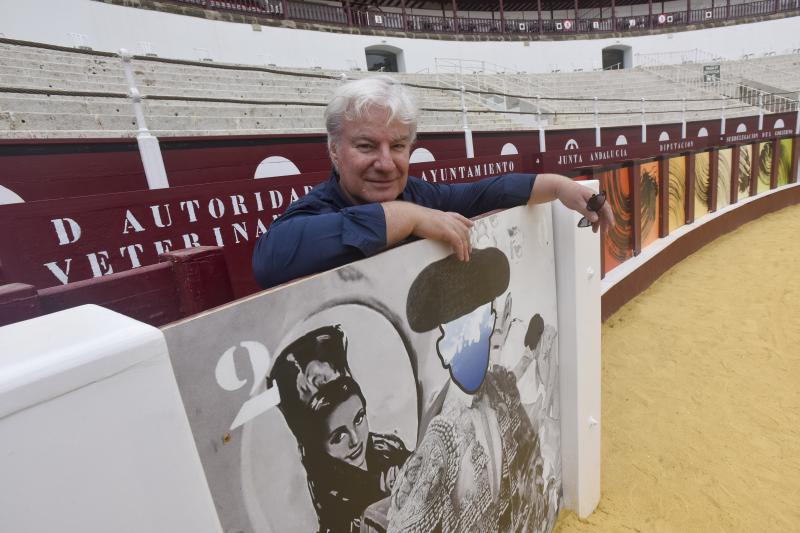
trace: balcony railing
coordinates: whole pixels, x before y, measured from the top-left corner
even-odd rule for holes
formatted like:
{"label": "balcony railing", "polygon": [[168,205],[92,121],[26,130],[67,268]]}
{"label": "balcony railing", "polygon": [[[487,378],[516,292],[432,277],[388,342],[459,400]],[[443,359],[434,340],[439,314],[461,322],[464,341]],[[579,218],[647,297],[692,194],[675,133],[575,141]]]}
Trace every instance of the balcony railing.
{"label": "balcony railing", "polygon": [[609,32],[630,32],[720,21],[788,12],[800,11],[800,0],[762,0],[741,4],[731,4],[729,0],[724,6],[632,16],[599,18],[557,19],[544,18],[520,19],[501,18],[498,13],[492,18],[427,16],[384,11],[377,8],[361,9],[291,0],[169,0],[174,3],[195,5],[210,9],[298,21],[406,32],[444,34],[549,34],[593,34]]}

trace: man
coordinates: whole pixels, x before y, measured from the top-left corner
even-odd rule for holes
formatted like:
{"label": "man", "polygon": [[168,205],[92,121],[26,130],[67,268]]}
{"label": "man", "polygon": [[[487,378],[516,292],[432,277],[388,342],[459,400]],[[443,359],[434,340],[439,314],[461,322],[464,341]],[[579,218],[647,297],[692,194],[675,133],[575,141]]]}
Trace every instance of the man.
{"label": "man", "polygon": [[416,136],[417,109],[408,90],[388,76],[376,76],[343,84],[335,93],[325,112],[329,152],[334,168],[331,177],[290,206],[257,241],[253,257],[253,268],[256,279],[265,289],[299,277],[331,269],[380,252],[412,236],[440,241],[450,246],[459,260],[469,261],[471,218],[492,210],[557,200],[588,218],[594,230],[611,225],[612,213],[607,203],[596,213],[586,208],[593,191],[563,176],[552,174],[511,174],[463,184],[432,184],[408,175],[411,148]]}

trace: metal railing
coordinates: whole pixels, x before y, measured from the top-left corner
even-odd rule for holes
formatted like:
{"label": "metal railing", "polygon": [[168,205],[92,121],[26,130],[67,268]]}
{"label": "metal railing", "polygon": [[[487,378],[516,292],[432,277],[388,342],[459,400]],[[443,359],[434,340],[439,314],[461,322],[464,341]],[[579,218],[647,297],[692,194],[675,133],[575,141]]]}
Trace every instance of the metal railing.
{"label": "metal railing", "polygon": [[[446,34],[514,34],[522,36],[528,34],[592,34],[616,32],[633,32],[652,29],[701,24],[719,21],[800,11],[800,0],[762,0],[746,3],[733,3],[729,0],[722,6],[639,15],[589,18],[571,18],[552,19],[542,17],[550,12],[540,12],[534,18],[504,18],[497,12],[493,18],[418,15],[399,11],[399,8],[362,8],[328,5],[292,0],[167,0],[173,3],[194,5],[208,9],[298,21],[408,32]],[[589,15],[597,13],[590,11],[583,14]]]}

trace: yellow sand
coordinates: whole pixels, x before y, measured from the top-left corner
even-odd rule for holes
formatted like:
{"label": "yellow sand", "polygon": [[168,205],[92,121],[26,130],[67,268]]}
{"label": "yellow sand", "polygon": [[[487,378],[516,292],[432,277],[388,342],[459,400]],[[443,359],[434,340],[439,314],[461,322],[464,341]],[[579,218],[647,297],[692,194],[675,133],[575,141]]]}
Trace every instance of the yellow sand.
{"label": "yellow sand", "polygon": [[609,319],[602,328],[602,497],[595,513],[581,521],[572,512],[562,511],[555,532],[800,532],[800,206],[793,206],[748,224],[710,244],[680,263]]}

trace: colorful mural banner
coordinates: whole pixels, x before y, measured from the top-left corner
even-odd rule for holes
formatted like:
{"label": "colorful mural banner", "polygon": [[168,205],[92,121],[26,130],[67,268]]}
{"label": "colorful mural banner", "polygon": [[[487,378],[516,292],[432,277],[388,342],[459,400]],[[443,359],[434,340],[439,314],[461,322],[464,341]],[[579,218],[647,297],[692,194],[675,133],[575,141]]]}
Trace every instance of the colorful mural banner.
{"label": "colorful mural banner", "polygon": [[792,155],[793,143],[792,139],[787,139],[779,140],[779,150],[777,176],[777,182],[778,186],[786,185],[790,182],[791,174]]}
{"label": "colorful mural banner", "polygon": [[607,202],[611,206],[614,216],[614,225],[605,235],[603,243],[603,270],[605,275],[633,255],[633,226],[631,206],[631,167],[627,166],[601,172],[595,174],[595,178],[600,180],[601,188],[607,192]]}
{"label": "colorful mural banner", "polygon": [[771,176],[773,160],[773,150],[771,142],[762,142],[755,145],[758,151],[757,166],[758,173],[757,178],[757,187],[756,191],[758,195],[769,190],[770,190]]}
{"label": "colorful mural banner", "polygon": [[669,233],[684,225],[686,220],[685,214],[686,192],[686,162],[687,158],[683,156],[669,158],[669,172],[668,189],[669,199],[668,203],[669,209]]}
{"label": "colorful mural banner", "polygon": [[164,329],[175,373],[203,466],[225,531],[252,533],[306,532],[449,531],[551,532],[561,504],[559,363],[556,280],[550,204],[505,211],[476,221],[471,261],[459,262],[438,243],[423,240],[277,289],[255,295]]}
{"label": "colorful mural banner", "polygon": [[710,169],[710,156],[709,151],[695,154],[695,183],[694,220],[698,220],[709,213],[709,199],[711,190]]}
{"label": "colorful mural banner", "polygon": [[659,166],[657,161],[640,164],[640,178],[639,182],[640,192],[641,232],[641,244],[643,249],[655,241],[659,238],[659,227],[660,214],[659,197],[662,192],[659,188],[660,179]]}
{"label": "colorful mural banner", "polygon": [[753,150],[751,145],[744,145],[739,148],[739,180],[738,199],[746,198],[750,196],[752,173],[751,167],[752,165],[752,154]]}

